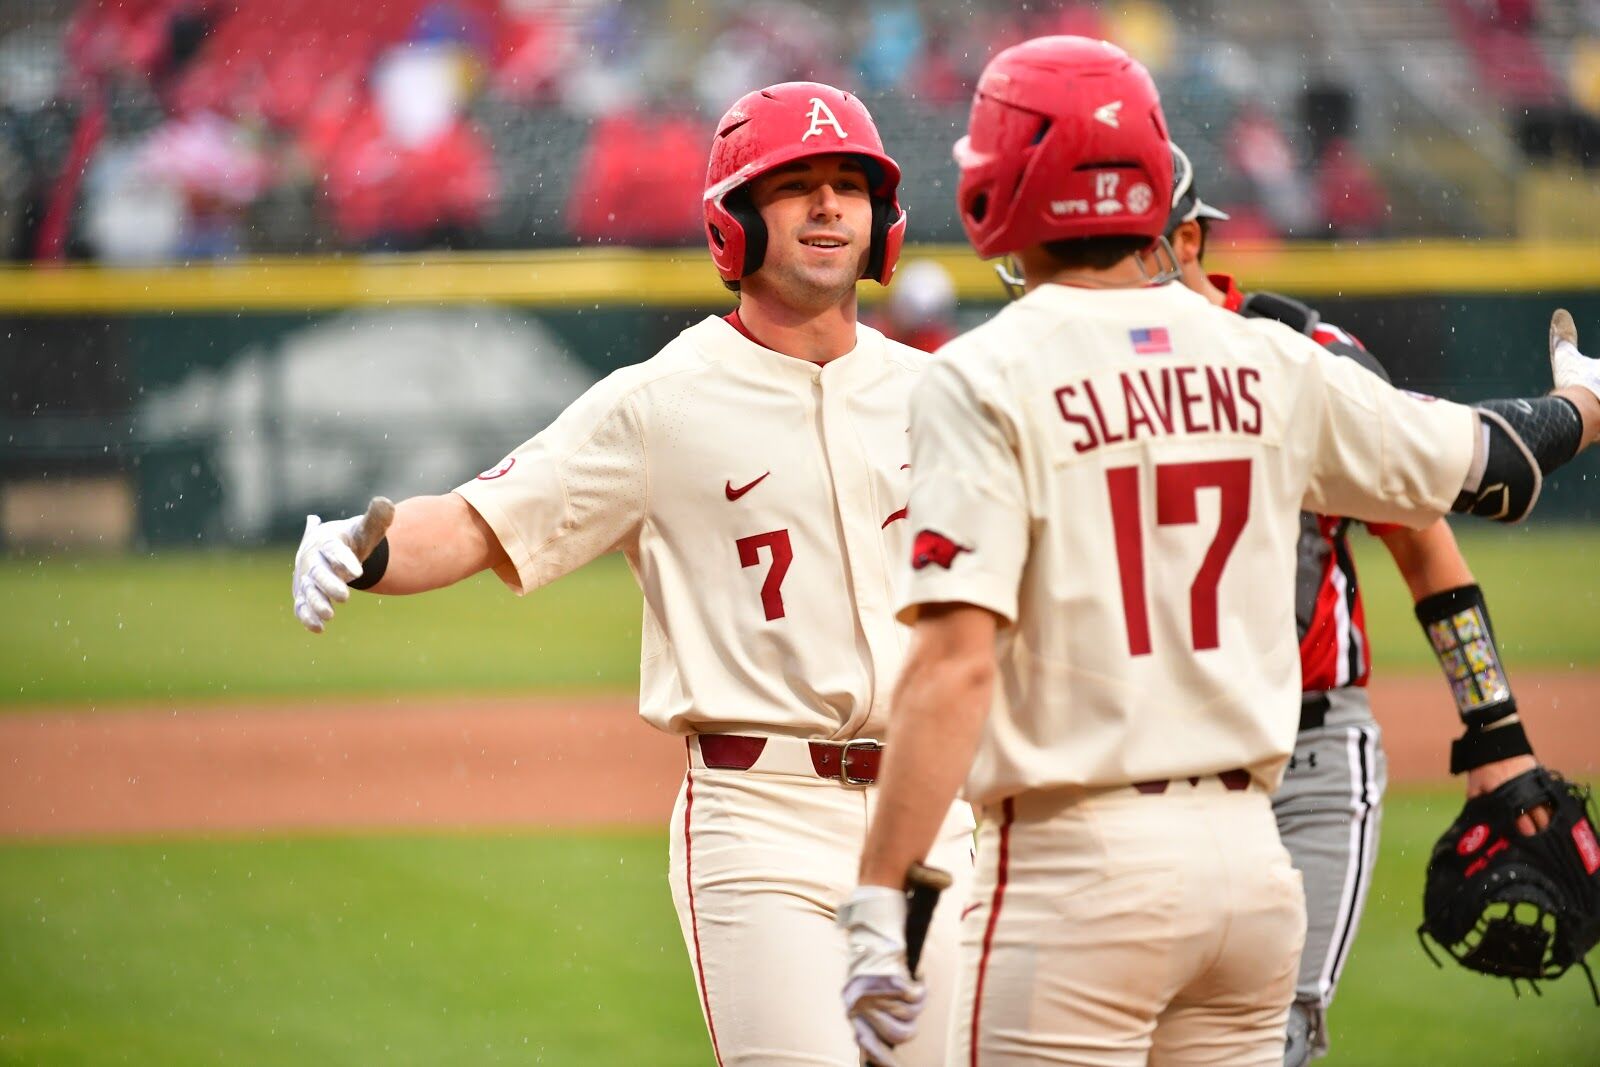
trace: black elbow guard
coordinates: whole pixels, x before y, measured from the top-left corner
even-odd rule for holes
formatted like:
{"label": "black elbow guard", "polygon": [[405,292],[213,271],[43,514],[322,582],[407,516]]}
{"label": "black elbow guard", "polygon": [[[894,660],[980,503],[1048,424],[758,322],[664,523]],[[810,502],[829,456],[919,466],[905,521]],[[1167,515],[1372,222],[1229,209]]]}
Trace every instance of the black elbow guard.
{"label": "black elbow guard", "polygon": [[1576,456],[1582,437],[1582,421],[1575,405],[1564,398],[1551,396],[1533,399],[1491,400],[1475,405],[1483,438],[1479,454],[1451,510],[1505,522],[1519,522],[1529,514],[1537,501],[1543,477]]}

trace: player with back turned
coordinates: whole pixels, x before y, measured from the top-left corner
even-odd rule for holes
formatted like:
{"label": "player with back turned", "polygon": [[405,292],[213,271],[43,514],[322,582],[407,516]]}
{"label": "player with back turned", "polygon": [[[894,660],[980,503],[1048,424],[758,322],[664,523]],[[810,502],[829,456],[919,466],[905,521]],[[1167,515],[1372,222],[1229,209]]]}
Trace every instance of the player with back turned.
{"label": "player with back turned", "polygon": [[981,75],[966,136],[957,144],[959,212],[979,255],[1014,257],[1026,295],[937,353],[912,398],[912,518],[917,532],[901,609],[915,636],[897,691],[890,751],[856,889],[840,915],[852,948],[845,1008],[894,1039],[912,1034],[919,992],[902,959],[906,872],[925,855],[958,788],[982,811],[978,881],[963,927],[963,962],[952,1063],[1280,1066],[1305,919],[1300,880],[1279,840],[1270,797],[1295,746],[1300,668],[1294,625],[1294,574],[1301,510],[1424,527],[1451,509],[1515,521],[1532,508],[1544,475],[1600,436],[1600,363],[1555,344],[1556,395],[1465,406],[1404,393],[1283,324],[1229,313],[1179,285],[1165,241],[1173,163],[1158,96],[1146,71],[1115,46],[1081,38],[1049,36],[1001,52]]}
{"label": "player with back turned", "polygon": [[[1301,662],[1300,728],[1285,777],[1272,801],[1281,837],[1304,881],[1308,927],[1286,1042],[1285,1067],[1299,1067],[1328,1051],[1326,1014],[1357,931],[1377,853],[1387,761],[1367,694],[1370,654],[1363,607],[1348,536],[1349,519],[1303,511],[1298,542],[1295,611]],[[1383,541],[1415,601],[1417,617],[1444,667],[1453,702],[1464,719],[1502,727],[1493,734],[1469,732],[1451,756],[1451,772],[1466,773],[1467,796],[1482,797],[1536,766],[1495,640],[1485,599],[1458,547],[1448,523],[1441,519],[1418,531],[1399,524],[1366,524]],[[1175,254],[1181,283],[1219,307],[1244,315],[1276,320],[1388,379],[1383,367],[1356,338],[1303,303],[1273,292],[1242,292],[1229,274],[1207,273],[1202,262],[1212,225],[1229,217],[1202,200],[1188,156],[1173,145],[1173,200],[1165,235]],[[1435,639],[1434,635],[1464,611],[1478,632],[1465,643]],[[1493,747],[1479,742],[1495,736]]]}
{"label": "player with back turned", "polygon": [[[716,126],[705,194],[708,245],[724,283],[741,294],[737,311],[692,325],[654,357],[609,376],[499,464],[446,495],[403,500],[371,557],[357,559],[365,519],[309,523],[295,566],[296,614],[319,632],[352,583],[384,593],[421,593],[492,568],[516,593],[531,592],[607,552],[623,553],[644,594],[640,709],[652,726],[685,737],[687,771],[672,819],[669,880],[717,1063],[857,1066],[860,1056],[836,997],[848,964],[833,924],[836,905],[850,890],[875,794],[891,691],[909,635],[892,610],[896,567],[911,547],[906,514],[908,396],[928,357],[857,323],[856,284],[862,277],[888,284],[904,236],[897,165],[885,152],[866,108],[850,94],[817,83],[786,83],[745,95]],[[958,893],[971,881],[970,810],[948,803],[933,861],[957,874]],[[923,965],[939,979],[926,1010],[941,1017],[953,992],[956,915],[936,919]],[[945,1027],[933,1026],[904,1050],[904,1064],[943,1064]]]}

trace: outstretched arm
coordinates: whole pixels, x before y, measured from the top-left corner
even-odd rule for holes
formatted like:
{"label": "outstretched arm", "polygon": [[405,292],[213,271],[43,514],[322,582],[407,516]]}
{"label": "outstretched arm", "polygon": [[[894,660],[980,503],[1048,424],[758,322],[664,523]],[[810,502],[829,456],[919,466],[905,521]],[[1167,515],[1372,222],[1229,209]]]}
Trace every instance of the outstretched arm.
{"label": "outstretched arm", "polygon": [[377,593],[410,594],[446,587],[489,568],[501,573],[511,565],[499,540],[480,514],[458,493],[409,498],[397,505],[394,522],[388,530],[389,560],[382,577],[370,588]]}
{"label": "outstretched arm", "polygon": [[381,593],[408,594],[445,587],[491,567],[504,574],[511,567],[505,552],[487,523],[458,493],[410,498],[397,505],[376,497],[364,515],[327,522],[311,515],[295,558],[293,585],[295,615],[308,630],[319,634],[334,614],[334,604],[348,600],[352,589],[370,589]]}
{"label": "outstretched arm", "polygon": [[1570,314],[1561,308],[1553,314],[1549,338],[1554,392],[1539,398],[1488,400],[1475,405],[1479,431],[1474,457],[1452,510],[1500,521],[1519,522],[1530,513],[1538,498],[1544,477],[1600,439],[1600,360],[1588,358],[1577,350],[1577,332]]}

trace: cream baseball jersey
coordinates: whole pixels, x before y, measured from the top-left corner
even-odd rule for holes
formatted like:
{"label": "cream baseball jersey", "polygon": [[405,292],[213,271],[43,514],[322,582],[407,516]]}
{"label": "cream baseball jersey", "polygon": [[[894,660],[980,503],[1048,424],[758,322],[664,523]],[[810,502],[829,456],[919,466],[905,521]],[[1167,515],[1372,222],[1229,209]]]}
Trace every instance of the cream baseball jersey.
{"label": "cream baseball jersey", "polygon": [[918,533],[901,616],[909,621],[922,603],[963,602],[986,607],[1013,624],[1000,631],[1001,683],[967,787],[967,800],[982,804],[1028,789],[1069,785],[1112,786],[1246,768],[1268,787],[1277,783],[1297,732],[1300,688],[1294,607],[1295,552],[1302,509],[1420,526],[1448,509],[1461,487],[1474,451],[1476,418],[1463,406],[1406,394],[1277,322],[1239,317],[1176,284],[1140,289],[1092,290],[1045,284],[939,351],[913,396],[911,524]]}
{"label": "cream baseball jersey", "polygon": [[687,329],[649,361],[622,369],[597,384],[549,426],[488,471],[457,489],[493,529],[516,571],[502,577],[519,593],[537,588],[610,551],[624,553],[644,594],[640,713],[655,726],[673,733],[749,731],[821,739],[881,737],[907,634],[894,618],[895,577],[908,552],[908,396],[928,357],[861,325],[854,350],[822,367],[754,344],[722,318],[711,317]]}

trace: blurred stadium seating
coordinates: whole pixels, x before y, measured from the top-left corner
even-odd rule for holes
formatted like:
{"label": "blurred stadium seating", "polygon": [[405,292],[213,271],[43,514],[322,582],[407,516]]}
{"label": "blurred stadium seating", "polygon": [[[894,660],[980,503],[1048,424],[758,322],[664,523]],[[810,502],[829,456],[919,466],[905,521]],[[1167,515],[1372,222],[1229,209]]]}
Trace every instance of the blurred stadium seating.
{"label": "blurred stadium seating", "polygon": [[[974,78],[993,51],[1038,32],[1094,33],[1122,42],[1156,73],[1174,135],[1194,159],[1207,200],[1233,212],[1213,255],[1249,283],[1315,297],[1330,317],[1360,334],[1406,385],[1460,398],[1541,389],[1543,365],[1531,361],[1555,298],[1586,323],[1600,322],[1600,148],[1600,0],[1045,0],[752,0],[12,0],[0,3],[0,260],[0,530],[3,546],[231,544],[292,536],[307,509],[353,509],[370,493],[435,490],[492,462],[600,374],[646,357],[689,321],[727,305],[700,247],[699,195],[711,123],[738,94],[771,81],[812,77],[859,89],[903,168],[913,250],[950,272],[961,326],[991,313],[1000,291],[966,249],[953,207],[952,143],[963,129]],[[303,383],[317,367],[340,369],[332,407]],[[313,463],[294,444],[309,426],[337,453]],[[1551,510],[1585,516],[1593,507],[1572,496]]]}
{"label": "blurred stadium seating", "polygon": [[1502,236],[1546,231],[1550,189],[1573,185],[1584,207],[1600,152],[1600,3],[1584,0],[1112,0],[1016,6],[999,0],[690,2],[679,0],[392,0],[334,5],[317,0],[123,0],[116,4],[18,0],[0,7],[0,243],[6,258],[191,259],[253,253],[547,247],[593,242],[666,245],[695,242],[700,151],[714,117],[737,93],[769,81],[810,76],[856,87],[875,109],[889,147],[905,164],[915,239],[958,241],[949,153],[976,73],[992,51],[1035,32],[1095,32],[1127,45],[1158,74],[1175,137],[1189,149],[1211,198],[1239,215],[1235,235],[1278,239],[1412,235]]}

